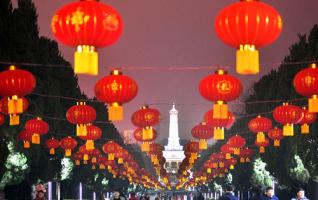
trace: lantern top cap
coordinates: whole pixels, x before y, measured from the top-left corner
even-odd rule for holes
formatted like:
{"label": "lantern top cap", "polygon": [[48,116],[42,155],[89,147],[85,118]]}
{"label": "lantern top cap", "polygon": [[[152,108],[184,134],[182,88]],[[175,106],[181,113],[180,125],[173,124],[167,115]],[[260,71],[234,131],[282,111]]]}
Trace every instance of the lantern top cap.
{"label": "lantern top cap", "polygon": [[316,63],[312,63],[310,66],[310,68],[314,69],[318,68],[317,67]]}
{"label": "lantern top cap", "polygon": [[114,76],[118,75],[122,75],[122,72],[118,69],[113,70],[111,71],[111,75],[116,75]]}
{"label": "lantern top cap", "polygon": [[215,74],[219,75],[223,75],[228,74],[226,73],[228,72],[223,69],[219,69],[215,71]]}

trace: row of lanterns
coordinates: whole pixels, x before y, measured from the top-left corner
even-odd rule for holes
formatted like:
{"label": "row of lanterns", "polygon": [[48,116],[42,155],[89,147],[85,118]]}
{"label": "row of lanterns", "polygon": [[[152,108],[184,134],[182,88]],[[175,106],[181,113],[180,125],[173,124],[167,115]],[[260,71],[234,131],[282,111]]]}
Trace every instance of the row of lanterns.
{"label": "row of lanterns", "polygon": [[[52,32],[58,40],[67,45],[74,47],[76,50],[74,57],[74,67],[75,73],[81,74],[98,75],[98,58],[97,49],[112,45],[120,38],[123,30],[123,23],[120,14],[112,7],[96,0],[82,0],[80,1],[71,3],[58,10],[52,18],[51,23]],[[257,49],[270,44],[276,40],[281,33],[283,24],[280,14],[271,6],[258,0],[241,0],[240,2],[234,3],[223,9],[216,18],[215,23],[215,30],[219,38],[225,43],[238,49],[236,53],[237,57],[237,72],[241,74],[257,74],[259,71],[259,53]]]}

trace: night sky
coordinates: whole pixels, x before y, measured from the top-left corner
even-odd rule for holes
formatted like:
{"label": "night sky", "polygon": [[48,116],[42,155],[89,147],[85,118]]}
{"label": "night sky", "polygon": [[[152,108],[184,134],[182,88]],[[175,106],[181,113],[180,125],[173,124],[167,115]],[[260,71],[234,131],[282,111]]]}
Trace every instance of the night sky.
{"label": "night sky", "polygon": [[[168,67],[235,66],[235,50],[224,44],[217,38],[213,28],[215,17],[222,8],[236,0],[113,0],[101,0],[117,9],[121,14],[124,21],[124,32],[119,41],[112,46],[99,50],[100,63],[99,68],[99,76],[79,76],[79,82],[82,90],[90,97],[94,96],[93,89],[96,82],[103,76],[109,73],[109,67],[155,67],[160,70],[132,70],[123,72],[134,78],[139,86],[139,93],[133,101],[125,105],[125,121],[115,124],[120,131],[134,128],[130,121],[130,115],[144,104],[152,104],[162,112],[163,119],[159,127],[160,138],[168,137],[168,127],[169,117],[168,112],[173,101],[179,111],[179,121],[180,137],[189,139],[191,128],[202,120],[204,113],[212,108],[212,104],[202,98],[198,91],[198,84],[203,77],[215,70],[167,70]],[[318,23],[318,16],[317,12],[318,0],[263,0],[276,8],[282,15],[284,24],[282,35],[274,44],[260,50],[261,56],[261,74],[256,76],[239,76],[235,74],[233,68],[229,71],[241,79],[245,85],[244,92],[248,91],[252,82],[259,79],[262,75],[277,67],[279,62],[288,54],[288,47],[297,40],[298,33],[307,33],[315,23]],[[72,0],[33,0],[38,9],[40,34],[54,39],[50,27],[51,18],[56,10]],[[72,63],[74,49],[60,44],[60,48],[65,58]],[[240,102],[236,101],[232,108],[240,107]]]}

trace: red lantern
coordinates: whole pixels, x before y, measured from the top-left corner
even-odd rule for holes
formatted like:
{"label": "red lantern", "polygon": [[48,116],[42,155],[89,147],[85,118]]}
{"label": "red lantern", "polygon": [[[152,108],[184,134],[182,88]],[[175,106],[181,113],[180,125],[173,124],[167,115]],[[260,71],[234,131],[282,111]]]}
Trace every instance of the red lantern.
{"label": "red lantern", "polygon": [[140,128],[142,128],[142,137],[144,140],[149,139],[153,139],[153,126],[154,126],[159,123],[160,119],[160,112],[156,109],[150,108],[147,106],[142,106],[141,109],[133,113],[131,120],[134,125]]}
{"label": "red lantern", "polygon": [[265,147],[269,146],[270,143],[268,139],[266,138],[267,139],[263,142],[257,142],[256,140],[255,144],[258,148],[259,146],[259,153],[263,154],[264,152],[265,154]]}
{"label": "red lantern", "polygon": [[228,144],[224,144],[223,146],[222,144],[220,151],[221,149],[221,153],[225,155],[225,159],[227,159],[227,160],[231,158],[232,157],[231,154],[234,153],[233,148],[230,148],[232,147]]}
{"label": "red lantern", "polygon": [[103,102],[109,104],[108,111],[110,121],[118,121],[123,119],[123,111],[122,104],[126,103],[134,99],[137,94],[138,90],[137,84],[134,80],[129,77],[124,75],[118,70],[113,70],[110,75],[105,77],[98,81],[95,87],[95,95],[98,100]]}
{"label": "red lantern", "polygon": [[214,130],[212,126],[210,125],[208,125],[204,122],[203,122],[198,125],[192,128],[191,132],[193,137],[197,139],[199,139],[199,149],[202,150],[206,150],[208,146],[206,141],[212,138],[213,138],[214,134]]}
{"label": "red lantern", "polygon": [[72,153],[72,150],[77,146],[77,142],[74,138],[70,137],[65,137],[67,138],[62,138],[64,139],[60,140],[60,147],[64,149],[65,151],[65,155],[66,157],[70,157]]}
{"label": "red lantern", "polygon": [[93,149],[91,152],[91,157],[92,155],[91,162],[94,164],[96,164],[98,159],[101,155],[101,154],[100,150],[96,149]]}
{"label": "red lantern", "polygon": [[76,124],[76,132],[77,136],[86,136],[87,134],[87,126],[88,124],[93,122],[96,118],[96,112],[94,108],[88,105],[87,106],[85,102],[78,102],[77,105],[75,105],[69,108],[66,113],[66,117],[69,122],[73,124]]}
{"label": "red lantern", "polygon": [[75,165],[78,166],[80,165],[82,158],[83,157],[81,153],[79,152],[75,153],[73,156],[73,160],[75,161]]}
{"label": "red lantern", "polygon": [[289,103],[284,103],[283,106],[279,106],[274,109],[273,114],[274,119],[278,122],[282,124],[283,124],[283,135],[286,136],[292,136],[294,135],[294,131],[293,124],[297,124],[298,123],[302,120],[303,116],[303,113],[301,108],[297,106],[291,105],[287,104]]}
{"label": "red lantern", "polygon": [[25,127],[26,131],[27,131],[32,134],[32,143],[35,144],[40,144],[40,135],[43,135],[48,133],[49,129],[49,125],[44,121],[41,118],[37,117],[37,118],[29,120],[26,122]]}
{"label": "red lantern", "polygon": [[87,149],[86,146],[87,145],[84,145],[80,146],[80,147],[78,151],[82,155],[83,163],[86,164],[87,164],[90,158],[88,157],[91,155],[92,151]]}
{"label": "red lantern", "polygon": [[271,6],[257,0],[241,0],[240,2],[234,3],[225,8],[220,12],[215,21],[215,29],[218,36],[223,42],[238,49],[236,54],[237,58],[236,63],[236,69],[239,74],[255,74],[259,73],[259,54],[257,49],[270,44],[278,38],[282,30],[282,19],[279,13]]}
{"label": "red lantern", "polygon": [[144,152],[149,152],[150,150],[150,146],[152,141],[154,141],[157,137],[158,136],[157,132],[153,129],[153,135],[152,139],[143,139],[143,130],[142,128],[138,128],[134,131],[133,135],[134,133],[134,138],[138,141],[142,142],[141,147],[141,151]]}
{"label": "red lantern", "polygon": [[18,139],[23,141],[23,145],[24,143],[23,147],[26,149],[30,148],[30,143],[32,140],[32,134],[28,132],[25,130],[24,130],[20,132],[18,136]]}
{"label": "red lantern", "polygon": [[254,152],[253,150],[248,148],[247,146],[246,148],[242,149],[241,152],[240,157],[240,161],[241,163],[250,162],[252,155],[253,157]]}
{"label": "red lantern", "polygon": [[98,75],[98,59],[97,48],[101,48],[112,44],[118,40],[122,32],[123,26],[122,20],[119,14],[115,9],[96,0],[82,0],[77,2],[71,3],[58,10],[52,19],[51,25],[52,31],[56,38],[65,44],[76,48],[74,67],[75,73],[83,74]]}
{"label": "red lantern", "polygon": [[229,167],[232,171],[235,167],[236,164],[237,166],[237,160],[234,158],[232,158],[226,161],[226,165],[229,166]]}
{"label": "red lantern", "polygon": [[309,112],[307,108],[305,107],[302,108],[303,113],[303,117],[299,123],[301,126],[301,133],[304,134],[309,134],[310,130],[309,129],[309,124],[310,124],[316,121],[317,118],[316,113]]}
{"label": "red lantern", "polygon": [[86,140],[86,149],[89,150],[93,150],[95,148],[94,141],[95,140],[97,140],[101,138],[102,134],[102,132],[100,128],[96,126],[92,125],[88,125],[90,126],[87,126],[87,135],[85,136],[81,136],[79,137],[83,140]]}
{"label": "red lantern", "polygon": [[46,141],[46,146],[49,150],[50,148],[50,155],[54,155],[55,153],[55,148],[56,150],[59,146],[59,141],[56,139],[52,138],[47,140]]}
{"label": "red lantern", "polygon": [[10,115],[10,125],[19,125],[19,114],[23,113],[24,109],[24,102],[22,97],[27,95],[32,92],[36,85],[36,80],[32,73],[25,70],[18,69],[14,66],[10,66],[9,70],[4,71],[0,73],[0,96],[8,99],[7,107],[8,106],[7,110]]}
{"label": "red lantern", "polygon": [[205,122],[213,127],[214,127],[214,139],[217,140],[224,140],[224,128],[229,129],[231,128],[235,121],[235,119],[234,115],[230,112],[228,112],[228,118],[224,119],[218,119],[214,118],[214,112],[213,110],[209,110],[204,116],[204,120]]}
{"label": "red lantern", "polygon": [[103,150],[105,154],[108,154],[108,160],[113,161],[115,157],[115,153],[117,152],[120,147],[117,143],[113,141],[110,141],[106,143],[103,146]]}
{"label": "red lantern", "polygon": [[228,119],[228,107],[226,102],[234,100],[239,97],[242,90],[242,85],[239,79],[235,78],[234,76],[228,75],[226,71],[220,69],[215,72],[215,74],[206,77],[200,82],[199,89],[201,95],[207,100],[215,102],[213,109],[214,113],[213,114],[213,118],[218,119]]}
{"label": "red lantern", "polygon": [[317,65],[315,64],[311,64],[310,67],[302,70],[297,73],[294,78],[293,83],[296,92],[304,96],[309,97],[308,104],[308,108],[310,113],[317,113],[318,111],[318,72]]}
{"label": "red lantern", "polygon": [[228,144],[229,144],[231,148],[233,148],[235,156],[236,155],[240,155],[240,151],[246,144],[246,140],[242,137],[240,135],[236,135],[230,138],[229,139],[227,143]]}
{"label": "red lantern", "polygon": [[265,132],[266,132],[272,128],[272,122],[269,118],[258,116],[249,121],[248,126],[251,132],[257,133],[257,142],[264,142],[265,140]]}
{"label": "red lantern", "polygon": [[276,127],[275,128],[268,131],[268,137],[273,140],[274,140],[274,146],[276,147],[280,146],[280,142],[283,138],[284,137],[282,129],[280,129]]}

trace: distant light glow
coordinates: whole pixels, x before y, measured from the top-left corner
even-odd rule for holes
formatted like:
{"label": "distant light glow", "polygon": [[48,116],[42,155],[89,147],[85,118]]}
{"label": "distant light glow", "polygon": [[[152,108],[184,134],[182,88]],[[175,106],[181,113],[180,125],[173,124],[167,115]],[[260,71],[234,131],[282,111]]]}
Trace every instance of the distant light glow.
{"label": "distant light glow", "polygon": [[61,161],[62,168],[61,171],[61,180],[71,179],[69,178],[72,176],[72,172],[74,167],[74,165],[70,158],[63,158]]}

